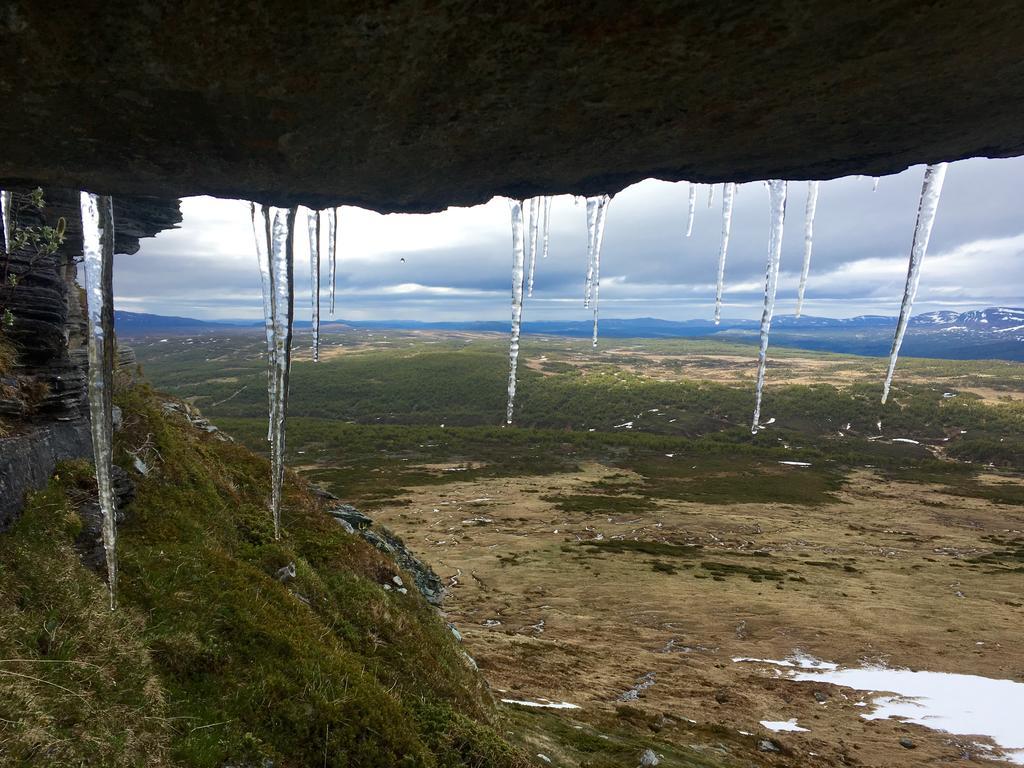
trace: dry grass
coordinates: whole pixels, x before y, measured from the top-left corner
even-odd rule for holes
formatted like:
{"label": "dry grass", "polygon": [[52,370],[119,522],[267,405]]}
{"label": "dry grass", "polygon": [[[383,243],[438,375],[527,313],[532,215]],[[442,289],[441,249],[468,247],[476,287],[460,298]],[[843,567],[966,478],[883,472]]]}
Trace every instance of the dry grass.
{"label": "dry grass", "polygon": [[[900,666],[1020,680],[1024,657],[1018,638],[1024,607],[1019,595],[1021,563],[970,562],[982,552],[1013,558],[1013,537],[1024,538],[1024,509],[951,494],[946,487],[881,480],[867,470],[851,476],[832,504],[796,507],[778,503],[709,505],[661,500],[657,508],[600,513],[559,509],[546,498],[592,492],[596,480],[630,481],[632,475],[594,463],[578,474],[489,480],[413,489],[408,503],[375,513],[425,556],[443,578],[456,577],[446,605],[491,684],[517,698],[544,697],[578,703],[591,715],[613,712],[616,699],[643,675],[655,671],[657,681],[635,705],[648,714],[666,713],[737,731],[764,733],[757,720],[799,718],[812,732],[780,737],[793,752],[791,765],[833,765],[842,760],[847,744],[857,744],[856,758],[865,766],[907,765],[958,759],[958,748],[941,734],[892,721],[864,722],[854,701],[837,693],[823,706],[812,697],[814,687],[765,676],[762,670],[730,662],[733,657],[783,658],[797,650],[850,666],[864,659]],[[919,744],[912,757],[896,745],[904,734]],[[999,482],[1022,486],[1022,480],[1001,476]],[[463,522],[480,516],[492,520],[485,524]]]}
{"label": "dry grass", "polygon": [[78,520],[62,488],[56,485],[34,497],[25,516],[10,534],[19,544],[5,549],[0,567],[0,604],[5,606],[0,636],[0,763],[6,765],[45,765],[166,766],[169,738],[163,694],[142,635],[143,620],[129,607],[112,614],[102,582],[82,567],[70,539]]}
{"label": "dry grass", "polygon": [[16,350],[12,343],[11,343],[0,330],[0,376],[8,374],[12,369],[16,361]]}

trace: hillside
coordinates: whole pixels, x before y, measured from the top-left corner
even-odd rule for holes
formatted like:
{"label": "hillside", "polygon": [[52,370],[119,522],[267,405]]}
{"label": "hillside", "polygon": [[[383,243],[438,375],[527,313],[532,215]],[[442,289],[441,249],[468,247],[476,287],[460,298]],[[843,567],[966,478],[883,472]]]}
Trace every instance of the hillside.
{"label": "hillside", "polygon": [[[63,464],[49,487],[31,497],[22,519],[0,538],[0,601],[8,608],[0,632],[0,765],[206,766],[523,766],[526,760],[491,729],[497,715],[482,681],[440,616],[415,592],[383,587],[413,578],[325,513],[324,503],[291,478],[287,490],[284,539],[275,543],[265,503],[267,463],[219,434],[201,429],[145,385],[119,392],[124,424],[117,437],[116,459],[135,481],[136,493],[118,530],[121,567],[120,608],[110,613],[103,581],[79,559],[93,544],[81,521],[95,492],[89,463]],[[296,575],[282,582],[281,571],[292,564]],[[132,466],[136,456],[145,464],[146,476]]]}

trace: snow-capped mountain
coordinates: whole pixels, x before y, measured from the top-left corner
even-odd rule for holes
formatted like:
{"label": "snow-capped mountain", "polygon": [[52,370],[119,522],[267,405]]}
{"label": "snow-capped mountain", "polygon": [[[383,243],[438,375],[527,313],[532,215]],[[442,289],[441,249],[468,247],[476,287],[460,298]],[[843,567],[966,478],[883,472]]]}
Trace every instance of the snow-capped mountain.
{"label": "snow-capped mountain", "polygon": [[[1003,359],[1024,361],[1024,308],[992,307],[963,313],[941,311],[912,316],[902,351],[902,355],[952,359]],[[771,345],[868,355],[887,355],[897,323],[897,317],[869,315],[841,319],[806,316],[780,315],[773,320]],[[654,318],[608,319],[601,322],[601,335],[605,338],[715,338],[755,343],[759,332],[759,321],[723,319],[718,327],[708,319],[673,321]],[[236,324],[212,323],[186,318],[172,318],[119,311],[115,313],[118,332],[126,337],[207,333],[262,331],[262,321]],[[477,321],[446,322],[376,321],[339,321],[333,324],[348,327],[470,331],[508,333],[507,322]],[[575,321],[537,321],[524,323],[524,333],[556,336],[589,337],[592,331],[591,320]],[[307,322],[296,322],[296,327],[309,327]]]}

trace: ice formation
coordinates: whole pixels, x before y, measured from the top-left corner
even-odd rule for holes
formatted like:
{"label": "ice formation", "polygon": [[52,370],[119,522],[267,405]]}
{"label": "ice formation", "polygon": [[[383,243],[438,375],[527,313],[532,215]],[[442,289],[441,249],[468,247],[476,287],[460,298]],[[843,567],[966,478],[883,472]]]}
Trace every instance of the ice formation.
{"label": "ice formation", "polygon": [[330,317],[334,318],[335,312],[336,280],[337,244],[338,219],[339,209],[336,207],[327,210],[328,226],[329,271],[330,293],[330,305],[329,309]]}
{"label": "ice formation", "polygon": [[[274,319],[275,303],[274,299],[275,293],[268,249],[271,238],[271,227],[269,208],[251,202],[250,206],[258,265],[261,277],[268,369],[268,413],[272,414],[276,398],[274,389],[276,382],[274,356],[275,352],[274,335],[275,326]],[[267,441],[272,441],[272,417],[268,421]]]}
{"label": "ice formation", "polygon": [[688,211],[688,220],[687,224],[686,237],[691,237],[693,226],[695,216],[696,202],[696,195],[697,193],[696,184],[690,181],[689,186]]}
{"label": "ice formation", "polygon": [[319,362],[319,321],[320,299],[320,251],[321,229],[321,212],[309,209],[307,213],[307,223],[310,263],[311,287],[311,317],[312,339],[312,358],[314,362]]}
{"label": "ice formation", "polygon": [[723,184],[722,218],[722,232],[718,268],[714,321],[716,325],[720,323],[726,261],[731,227],[731,222],[736,186],[733,182]]}
{"label": "ice formation", "polygon": [[548,255],[549,249],[550,218],[553,196],[544,196],[544,207],[542,223],[543,249],[543,258],[546,259]]}
{"label": "ice formation", "polygon": [[529,198],[528,204],[529,222],[529,237],[528,248],[529,270],[527,282],[527,296],[532,297],[536,265],[542,201],[540,197]]}
{"label": "ice formation", "polygon": [[294,225],[298,209],[267,207],[262,209],[264,239],[262,243],[254,205],[254,226],[261,271],[267,265],[266,295],[270,297],[269,303],[265,301],[265,321],[268,331],[268,356],[269,360],[268,397],[270,404],[268,438],[271,444],[272,488],[270,504],[276,538],[280,538],[280,511],[284,477],[285,427],[287,408],[294,307],[293,274],[294,252]]}
{"label": "ice formation", "polygon": [[107,568],[110,608],[115,609],[117,596],[116,503],[112,479],[112,404],[113,368],[115,352],[112,283],[112,266],[114,242],[112,197],[81,192],[81,207],[85,286],[87,298],[88,352],[88,399],[95,468],[101,517],[101,533]]}
{"label": "ice formation", "polygon": [[596,226],[597,208],[597,197],[586,198],[587,244],[587,271],[585,280],[584,303],[584,308],[590,308],[593,291],[594,261],[593,242],[593,235]]}
{"label": "ice formation", "polygon": [[0,190],[0,218],[2,221],[5,251],[9,254],[11,250],[11,220],[13,197],[11,191]]}
{"label": "ice formation", "polygon": [[592,346],[596,348],[598,335],[600,272],[600,266],[606,211],[611,198],[607,194],[587,199],[588,213],[593,200],[595,213],[592,221],[588,214],[588,241],[593,267],[592,294],[593,326]]}
{"label": "ice formation", "polygon": [[891,349],[889,363],[881,400],[882,404],[886,403],[899,353],[910,317],[920,278],[921,265],[926,254],[948,164],[938,163],[926,167],[923,182],[902,305]]}
{"label": "ice formation", "polygon": [[804,234],[804,249],[803,262],[798,291],[798,295],[795,313],[796,317],[801,317],[804,296],[810,267],[813,244],[813,225],[816,209],[820,181],[808,181],[808,187],[805,211]]}
{"label": "ice formation", "polygon": [[516,377],[519,352],[524,286],[525,242],[523,207],[522,201],[510,199],[513,251],[512,284],[512,319],[509,352],[509,374],[507,392],[506,424],[512,424],[516,386]]}
{"label": "ice formation", "polygon": [[783,180],[772,180],[767,182],[770,195],[770,222],[769,253],[766,273],[763,311],[760,327],[760,341],[758,370],[755,394],[755,405],[751,429],[753,435],[759,431],[761,404],[766,368],[769,335],[773,314],[778,283],[787,191],[787,182]]}

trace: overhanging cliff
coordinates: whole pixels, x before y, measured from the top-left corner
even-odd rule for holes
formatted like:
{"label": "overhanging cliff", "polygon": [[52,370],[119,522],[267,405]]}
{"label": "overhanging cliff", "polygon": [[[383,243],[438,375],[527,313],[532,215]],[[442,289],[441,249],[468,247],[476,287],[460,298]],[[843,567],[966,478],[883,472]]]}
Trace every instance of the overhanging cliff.
{"label": "overhanging cliff", "polygon": [[702,3],[691,0],[570,4],[539,0],[508,4],[412,0],[381,4],[236,3],[223,0],[84,3],[74,4],[13,0],[0,13],[0,93],[7,118],[0,123],[0,183],[18,180],[115,193],[133,192],[171,197],[205,193],[279,203],[351,203],[383,211],[424,211],[480,202],[496,194],[613,192],[643,177],[705,181],[833,177],[850,173],[885,174],[915,163],[1024,153],[1024,5],[1008,0],[986,2],[894,0]]}

